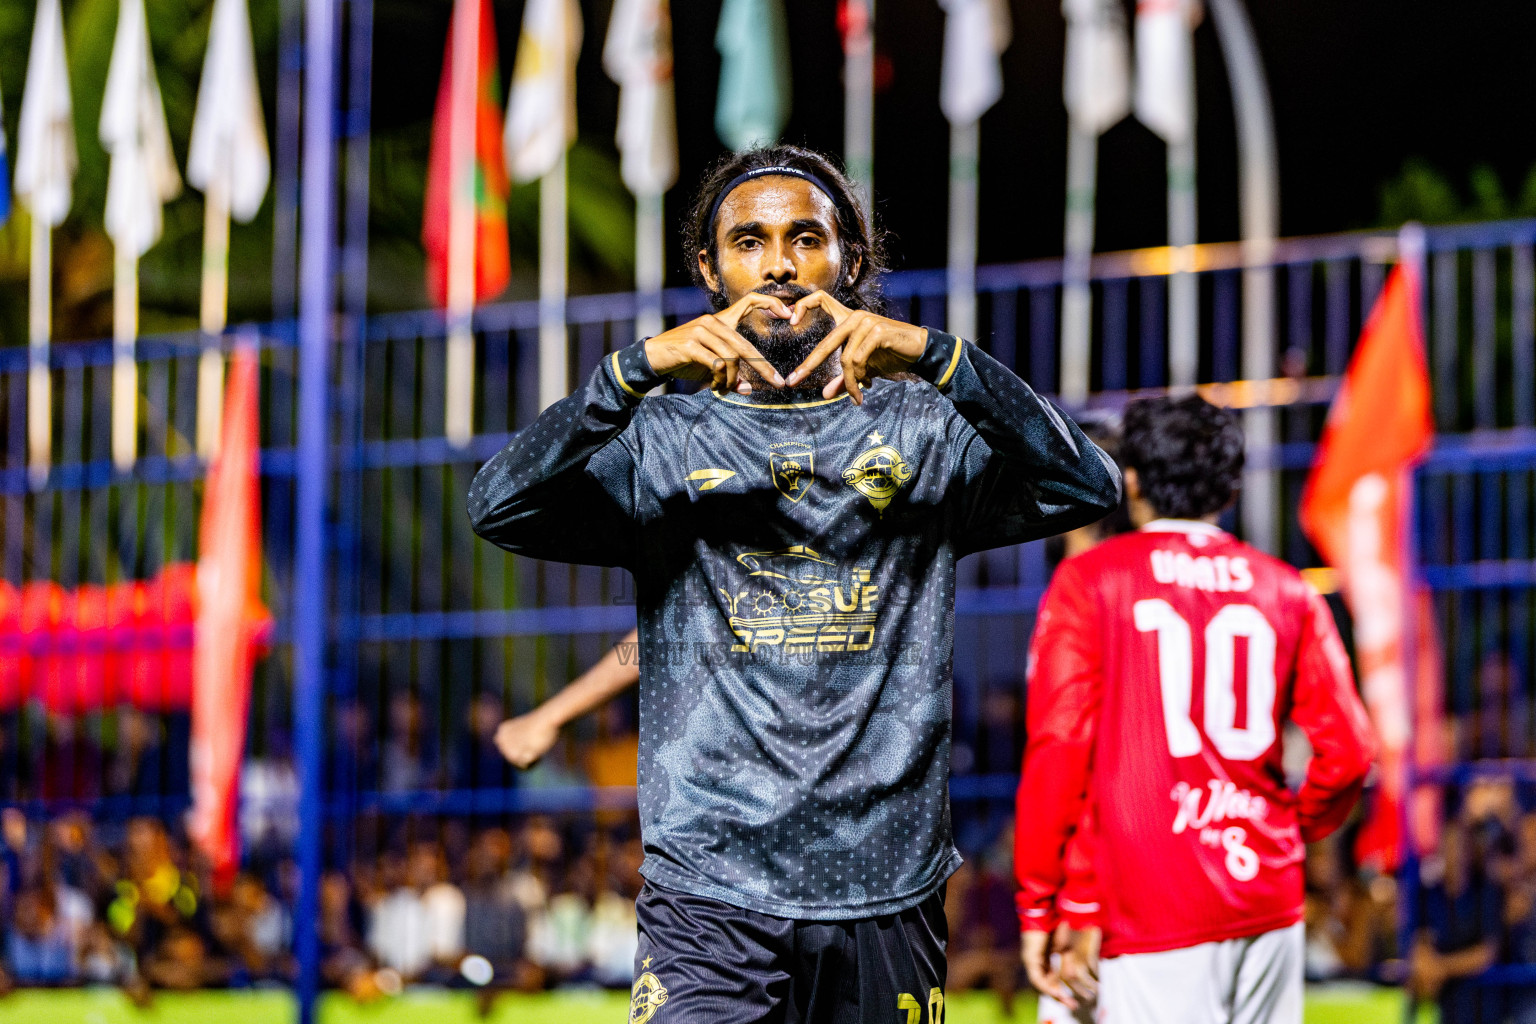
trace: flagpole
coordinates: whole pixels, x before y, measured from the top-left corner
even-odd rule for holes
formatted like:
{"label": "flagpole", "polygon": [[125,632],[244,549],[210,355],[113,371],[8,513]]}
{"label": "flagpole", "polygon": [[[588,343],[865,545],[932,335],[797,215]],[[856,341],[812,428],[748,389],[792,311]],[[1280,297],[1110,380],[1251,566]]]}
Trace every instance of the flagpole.
{"label": "flagpole", "polygon": [[1188,83],[1191,118],[1190,130],[1186,138],[1168,143],[1167,151],[1167,180],[1168,231],[1172,265],[1169,281],[1169,340],[1170,384],[1176,388],[1192,387],[1197,380],[1199,351],[1199,281],[1194,272],[1194,246],[1197,240],[1196,150],[1193,110],[1193,75],[1191,66]]}
{"label": "flagpole", "polygon": [[950,164],[947,328],[949,333],[974,342],[976,329],[976,282],[979,144],[979,119],[963,124],[951,124]]}
{"label": "flagpole", "polygon": [[554,167],[540,179],[540,267],[539,406],[541,410],[564,398],[568,392],[567,358],[568,350],[565,310],[567,283],[567,245],[566,202],[567,150],[563,147]]}
{"label": "flagpole", "polygon": [[[1209,5],[1231,85],[1239,146],[1241,216],[1245,268],[1243,274],[1242,371],[1246,380],[1269,379],[1275,376],[1273,257],[1278,233],[1279,202],[1277,153],[1271,104],[1261,56],[1247,12],[1239,0],[1210,0]],[[1256,468],[1245,473],[1243,511],[1245,540],[1270,554],[1277,553],[1277,472]],[[1245,412],[1245,431],[1250,451],[1269,449],[1276,443],[1276,413],[1271,409],[1253,409]]]}
{"label": "flagpole", "polygon": [[660,193],[652,195],[636,195],[636,267],[635,278],[637,295],[636,335],[641,338],[652,337],[663,332],[664,326],[663,299],[664,275],[664,196]]}
{"label": "flagpole", "polygon": [[28,412],[29,478],[33,487],[41,487],[46,481],[51,462],[51,376],[49,366],[49,354],[51,330],[51,227],[43,218],[31,212],[31,259],[29,289],[29,343]]}
{"label": "flagpole", "polygon": [[447,296],[448,333],[445,357],[445,436],[452,446],[467,445],[473,430],[474,343],[472,317],[476,289],[474,163],[478,128],[475,119],[475,92],[478,69],[479,17],[481,6],[478,0],[457,0],[453,24],[454,39],[450,110],[450,201]]}
{"label": "flagpole", "polygon": [[[221,426],[224,384],[224,363],[221,340],[227,321],[228,272],[230,225],[230,200],[227,174],[221,172],[213,178],[205,192],[204,244],[201,289],[201,327],[204,337],[199,361],[196,418],[196,444],[198,455],[209,460],[217,453]],[[227,166],[228,151],[220,156]]]}
{"label": "flagpole", "polygon": [[1063,270],[1062,324],[1060,362],[1060,398],[1069,405],[1081,405],[1088,396],[1091,359],[1091,291],[1090,276],[1095,227],[1097,132],[1078,118],[1069,116],[1066,209]]}
{"label": "flagpole", "polygon": [[866,213],[872,212],[875,63],[874,32],[875,0],[849,0],[847,7],[849,20],[845,59],[845,140],[844,147],[846,170],[856,186],[859,199]]}
{"label": "flagpole", "polygon": [[131,471],[136,457],[137,397],[137,369],[135,359],[135,341],[138,331],[138,303],[137,256],[126,246],[118,245],[114,252],[114,354],[112,380],[112,450],[114,465],[119,472]]}

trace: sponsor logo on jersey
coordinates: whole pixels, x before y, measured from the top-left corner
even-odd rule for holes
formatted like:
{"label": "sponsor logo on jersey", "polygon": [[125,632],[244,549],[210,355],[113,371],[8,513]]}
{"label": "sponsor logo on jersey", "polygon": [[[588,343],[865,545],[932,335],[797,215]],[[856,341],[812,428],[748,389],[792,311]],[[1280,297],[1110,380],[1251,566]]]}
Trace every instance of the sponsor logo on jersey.
{"label": "sponsor logo on jersey", "polygon": [[699,486],[699,491],[707,491],[716,487],[728,479],[736,475],[734,470],[720,468],[704,468],[689,473],[687,479],[691,481],[703,481]]}
{"label": "sponsor logo on jersey", "polygon": [[881,514],[902,487],[913,477],[913,471],[896,448],[886,442],[877,431],[867,436],[872,447],[861,453],[842,474],[844,480],[867,499]]}
{"label": "sponsor logo on jersey", "polygon": [[1192,556],[1188,553],[1156,549],[1151,552],[1151,566],[1154,577],[1158,583],[1211,592],[1246,592],[1252,589],[1254,581],[1249,561],[1246,557],[1208,556]]}
{"label": "sponsor logo on jersey", "polygon": [[870,582],[870,570],[855,568],[850,571],[803,544],[782,549],[741,553],[735,560],[746,572],[746,578],[732,589],[718,589],[725,602],[730,627],[739,642],[730,649],[736,652],[756,652],[763,646],[810,652],[865,652],[873,647],[880,587]]}
{"label": "sponsor logo on jersey", "polygon": [[798,502],[810,488],[814,480],[814,451],[811,446],[802,442],[781,442],[770,446],[769,463],[770,475],[776,490],[792,502]]}
{"label": "sponsor logo on jersey", "polygon": [[1208,782],[1208,796],[1202,810],[1201,803],[1202,789],[1183,781],[1177,782],[1169,796],[1178,807],[1171,831],[1177,835],[1191,830],[1203,846],[1225,850],[1224,866],[1235,880],[1247,882],[1256,877],[1260,865],[1257,853],[1246,846],[1247,832],[1242,826],[1229,825],[1222,827],[1221,823],[1233,820],[1243,820],[1252,823],[1263,821],[1268,814],[1268,803],[1264,797],[1239,788],[1231,781],[1212,779]]}
{"label": "sponsor logo on jersey", "polygon": [[[647,1024],[656,1014],[659,1009],[668,999],[668,991],[660,982],[654,973],[647,970],[638,977],[633,985],[629,1016],[630,1024]],[[647,957],[643,964],[649,966],[651,957]]]}

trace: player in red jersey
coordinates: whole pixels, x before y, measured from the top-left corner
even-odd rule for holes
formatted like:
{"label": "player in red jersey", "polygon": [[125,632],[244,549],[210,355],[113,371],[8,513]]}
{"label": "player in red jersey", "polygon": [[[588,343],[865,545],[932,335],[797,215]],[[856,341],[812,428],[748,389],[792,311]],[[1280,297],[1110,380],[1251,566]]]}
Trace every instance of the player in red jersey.
{"label": "player in red jersey", "polygon": [[[1140,528],[1060,564],[1041,606],[1030,656],[1029,737],[1018,795],[1015,862],[1026,968],[1036,986],[1073,1006],[1073,994],[1048,964],[1052,933],[1063,920],[1094,943],[1103,929],[1097,1017],[1106,1024],[1254,1024],[1302,1021],[1303,842],[1318,840],[1340,825],[1357,799],[1374,750],[1370,727],[1330,613],[1293,568],[1237,541],[1214,523],[1236,496],[1243,464],[1243,438],[1234,415],[1193,396],[1135,402],[1126,409],[1122,455],[1133,522]],[[1299,793],[1286,788],[1281,769],[1281,725],[1287,718],[1303,728],[1315,752]]]}

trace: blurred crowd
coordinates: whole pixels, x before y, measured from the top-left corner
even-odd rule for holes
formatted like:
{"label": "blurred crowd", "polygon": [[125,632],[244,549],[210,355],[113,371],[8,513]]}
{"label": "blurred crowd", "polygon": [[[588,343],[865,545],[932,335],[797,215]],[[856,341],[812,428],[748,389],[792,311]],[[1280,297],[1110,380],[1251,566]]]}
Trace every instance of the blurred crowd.
{"label": "blurred crowd", "polygon": [[[365,1002],[415,983],[479,989],[486,1004],[499,992],[574,983],[629,988],[636,940],[634,902],[639,886],[640,845],[632,819],[606,825],[531,816],[512,825],[473,828],[459,821],[408,821],[377,831],[379,849],[352,856],[348,869],[327,871],[320,889],[321,972],[324,982]],[[117,826],[97,823],[80,811],[39,822],[11,808],[3,811],[3,885],[0,902],[4,957],[0,988],[115,984],[143,1003],[157,991],[292,983],[291,909],[297,894],[297,869],[285,856],[252,864],[221,890],[215,888],[204,859],[158,818],[136,817]]]}

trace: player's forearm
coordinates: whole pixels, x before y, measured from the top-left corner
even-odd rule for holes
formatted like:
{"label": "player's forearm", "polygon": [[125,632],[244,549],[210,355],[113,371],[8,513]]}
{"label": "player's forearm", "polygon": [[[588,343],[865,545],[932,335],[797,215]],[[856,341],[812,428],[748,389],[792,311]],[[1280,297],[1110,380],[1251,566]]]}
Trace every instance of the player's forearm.
{"label": "player's forearm", "polygon": [[1497,944],[1490,940],[1459,951],[1447,954],[1439,954],[1439,962],[1444,975],[1450,979],[1468,977],[1479,974],[1493,966],[1497,959]]}
{"label": "player's forearm", "polygon": [[1349,663],[1326,604],[1314,598],[1298,663],[1295,702],[1290,716],[1307,735],[1315,750],[1297,801],[1297,816],[1304,841],[1314,842],[1324,838],[1344,822],[1359,797],[1376,750],[1371,723],[1355,689]]}
{"label": "player's forearm", "polygon": [[1076,823],[1081,818],[1086,792],[1088,751],[1055,744],[1030,745],[1016,798],[1015,855],[1016,905],[1022,930],[1051,930],[1061,919],[1060,899],[1067,880],[1065,853]]}
{"label": "player's forearm", "polygon": [[601,544],[603,532],[614,525],[600,519],[605,505],[611,505],[599,486],[585,475],[590,460],[625,431],[646,389],[660,379],[651,371],[641,346],[632,346],[604,359],[581,388],[544,411],[533,424],[521,431],[474,476],[468,499],[468,511],[475,533],[513,552],[574,562],[587,547]]}
{"label": "player's forearm", "polygon": [[1060,498],[1090,507],[1101,517],[1118,504],[1120,497],[1120,476],[1112,460],[1102,453],[1072,421],[1039,395],[1012,371],[973,344],[930,329],[928,347],[912,370],[937,385],[993,452],[1027,473],[1033,482],[1046,484]]}
{"label": "player's forearm", "polygon": [[547,716],[557,727],[561,727],[595,710],[639,680],[639,668],[636,634],[632,631],[626,638],[613,648],[595,665],[542,704],[537,713]]}

